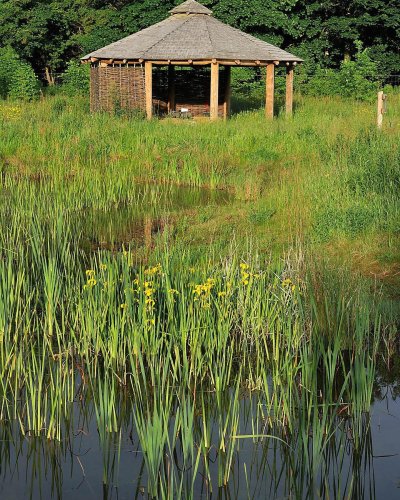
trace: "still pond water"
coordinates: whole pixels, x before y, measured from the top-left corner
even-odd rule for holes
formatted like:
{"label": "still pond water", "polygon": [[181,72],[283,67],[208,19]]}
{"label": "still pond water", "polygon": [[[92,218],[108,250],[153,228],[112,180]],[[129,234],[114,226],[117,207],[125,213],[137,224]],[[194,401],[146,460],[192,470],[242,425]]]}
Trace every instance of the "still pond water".
{"label": "still pond water", "polygon": [[96,210],[79,214],[76,221],[76,227],[82,235],[82,248],[88,252],[100,249],[114,250],[118,251],[130,244],[134,247],[143,248],[150,250],[156,238],[160,237],[166,229],[172,230],[182,217],[189,216],[194,211],[199,211],[226,205],[233,199],[232,195],[226,191],[220,191],[198,188],[177,187],[172,185],[164,186],[150,186],[145,184],[137,186],[136,202],[127,206],[118,206],[111,210],[104,211]]}
{"label": "still pond water", "polygon": [[[312,484],[310,476],[302,477],[300,466],[293,478],[293,471],[297,469],[283,447],[270,440],[243,439],[233,457],[231,478],[226,488],[218,490],[218,454],[215,448],[210,451],[209,464],[211,476],[215,481],[214,485],[206,484],[201,477],[201,466],[193,491],[193,498],[268,499],[327,498],[400,499],[400,377],[393,383],[393,377],[384,372],[378,372],[375,389],[375,399],[369,415],[365,415],[363,434],[363,443],[360,454],[353,453],[351,430],[341,426],[334,437],[331,451],[324,456],[320,471]],[[146,497],[147,478],[143,458],[133,424],[124,427],[119,435],[110,435],[103,443],[97,430],[94,410],[89,403],[82,414],[81,405],[77,402],[67,438],[61,442],[49,441],[43,438],[22,437],[3,426],[0,447],[0,496],[2,500],[37,499],[44,500],[53,498],[69,500],[130,499]],[[251,433],[249,399],[243,398],[240,404],[240,429],[243,434]],[[350,486],[353,492],[351,497],[347,496]]]}

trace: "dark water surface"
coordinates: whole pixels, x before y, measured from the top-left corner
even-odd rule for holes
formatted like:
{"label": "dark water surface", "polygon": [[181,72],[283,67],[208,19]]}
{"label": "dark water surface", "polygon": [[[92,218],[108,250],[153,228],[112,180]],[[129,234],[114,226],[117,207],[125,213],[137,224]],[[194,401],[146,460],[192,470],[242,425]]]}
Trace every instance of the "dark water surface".
{"label": "dark water surface", "polygon": [[[303,456],[274,439],[242,439],[233,455],[230,480],[226,488],[218,489],[218,470],[226,465],[220,459],[216,444],[210,450],[208,464],[214,485],[201,479],[204,465],[200,464],[193,490],[193,498],[269,498],[273,499],[294,498],[359,498],[400,499],[400,399],[397,394],[400,378],[394,383],[386,384],[387,373],[377,375],[371,412],[364,415],[360,437],[362,444],[357,453],[352,443],[356,432],[343,417],[313,479],[302,466]],[[0,428],[0,496],[1,500],[61,498],[66,500],[129,499],[146,497],[147,479],[143,457],[132,419],[128,416],[119,433],[101,435],[98,431],[94,409],[90,402],[84,407],[77,401],[74,405],[73,417],[64,430],[66,438],[60,442],[21,436],[11,424],[3,423]],[[240,434],[252,433],[251,418],[252,400],[242,396],[240,403]],[[180,457],[171,457],[179,464]]]}

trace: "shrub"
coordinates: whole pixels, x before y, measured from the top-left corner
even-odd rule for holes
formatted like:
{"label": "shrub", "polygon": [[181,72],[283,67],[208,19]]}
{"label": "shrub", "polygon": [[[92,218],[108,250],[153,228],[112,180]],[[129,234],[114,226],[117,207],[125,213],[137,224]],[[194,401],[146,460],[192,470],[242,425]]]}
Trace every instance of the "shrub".
{"label": "shrub", "polygon": [[19,61],[18,56],[14,50],[9,47],[0,48],[0,98],[7,98],[10,89],[11,81],[11,75],[14,73],[18,66]]}
{"label": "shrub", "polygon": [[0,48],[0,95],[3,99],[9,97],[15,99],[31,100],[38,97],[40,88],[38,80],[31,66],[27,63],[21,60],[16,52],[10,47]]}
{"label": "shrub", "polygon": [[361,42],[356,42],[357,50],[354,60],[349,60],[343,61],[339,70],[316,68],[313,74],[309,77],[304,89],[307,94],[317,96],[328,96],[339,95],[345,97],[351,97],[360,100],[370,100],[375,99],[375,95],[378,89],[378,72],[377,65],[370,57],[368,50],[362,50]]}
{"label": "shrub", "polygon": [[10,89],[9,93],[9,97],[13,99],[30,100],[38,97],[39,93],[39,82],[32,68],[29,64],[21,62],[12,75]]}
{"label": "shrub", "polygon": [[310,95],[315,96],[330,96],[339,94],[339,73],[332,69],[317,67],[313,76],[309,78],[309,79],[305,86],[305,92]]}
{"label": "shrub", "polygon": [[263,77],[262,72],[253,68],[238,67],[232,70],[232,81],[231,79],[232,93],[244,96],[252,96],[261,100],[264,98],[264,90]]}
{"label": "shrub", "polygon": [[68,63],[67,68],[63,75],[63,91],[69,95],[88,95],[90,86],[90,69],[88,64],[82,64],[77,61],[73,60]]}
{"label": "shrub", "polygon": [[378,89],[378,72],[376,63],[371,60],[367,50],[362,50],[361,42],[357,42],[357,48],[358,50],[354,60],[344,61],[341,66],[339,74],[340,94],[346,97],[352,97],[361,100],[370,100],[375,98],[375,95]]}

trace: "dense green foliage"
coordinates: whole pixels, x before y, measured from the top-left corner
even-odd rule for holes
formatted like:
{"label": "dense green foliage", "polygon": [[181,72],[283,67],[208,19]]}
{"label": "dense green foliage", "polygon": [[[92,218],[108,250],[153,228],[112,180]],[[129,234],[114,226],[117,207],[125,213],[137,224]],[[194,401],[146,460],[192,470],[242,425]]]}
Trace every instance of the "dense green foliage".
{"label": "dense green foliage", "polygon": [[29,64],[21,60],[13,49],[9,47],[4,48],[0,48],[0,98],[10,97],[14,99],[30,100],[38,96],[39,90],[39,81],[32,68]]}
{"label": "dense green foliage", "polygon": [[357,42],[358,51],[355,56],[354,60],[345,60],[342,62],[339,70],[317,67],[315,73],[311,75],[305,75],[303,91],[311,95],[340,95],[346,97],[351,97],[362,100],[369,100],[375,99],[379,81],[377,64],[371,58],[368,49],[362,50],[360,43]]}
{"label": "dense green foliage", "polygon": [[[360,41],[356,41],[357,51],[352,60],[343,60],[338,69],[328,68],[319,65],[312,67],[307,63],[296,71],[295,86],[297,91],[303,94],[315,96],[339,96],[353,98],[360,100],[375,100],[377,90],[382,84],[382,77],[379,73],[378,65],[371,57],[371,49],[363,49]],[[232,74],[232,88],[235,96],[250,96],[259,103],[263,103],[265,98],[265,71],[257,70],[250,68],[234,68]],[[285,90],[285,68],[278,67],[276,71],[275,86],[278,97],[284,96]]]}
{"label": "dense green foliage", "polygon": [[[377,62],[379,72],[382,76],[399,72],[400,56],[400,11],[397,0],[349,0],[338,2],[330,0],[322,2],[314,0],[203,0],[204,4],[213,9],[215,16],[223,21],[268,41],[288,49],[304,58],[311,69],[317,67],[339,67],[342,60],[357,54],[356,40],[360,40],[365,48],[369,48],[372,59]],[[53,73],[64,71],[68,61],[103,46],[131,33],[146,27],[166,17],[169,9],[181,1],[160,0],[5,0],[0,3],[0,46],[11,45],[21,57],[32,65],[38,75],[51,81]]]}
{"label": "dense green foliage", "polygon": [[63,89],[68,95],[89,95],[90,67],[87,65],[83,65],[76,61],[72,60],[68,64],[66,69],[63,75],[62,81]]}

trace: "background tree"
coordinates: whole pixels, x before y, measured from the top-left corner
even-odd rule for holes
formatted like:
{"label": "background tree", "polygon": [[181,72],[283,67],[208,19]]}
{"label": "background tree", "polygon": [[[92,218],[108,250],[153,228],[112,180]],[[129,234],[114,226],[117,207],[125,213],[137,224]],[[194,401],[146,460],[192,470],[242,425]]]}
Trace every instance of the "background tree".
{"label": "background tree", "polygon": [[[400,73],[400,8],[398,0],[203,0],[203,4],[213,9],[215,16],[221,20],[272,43],[292,51],[305,59],[310,72],[315,72],[317,68],[339,68],[343,60],[353,58],[357,52],[356,40],[360,40],[378,66],[381,75]],[[180,0],[4,0],[0,4],[0,46],[11,45],[21,58],[30,63],[38,75],[49,84],[54,83],[54,74],[65,70],[67,62],[163,19],[174,5],[179,4]]]}

